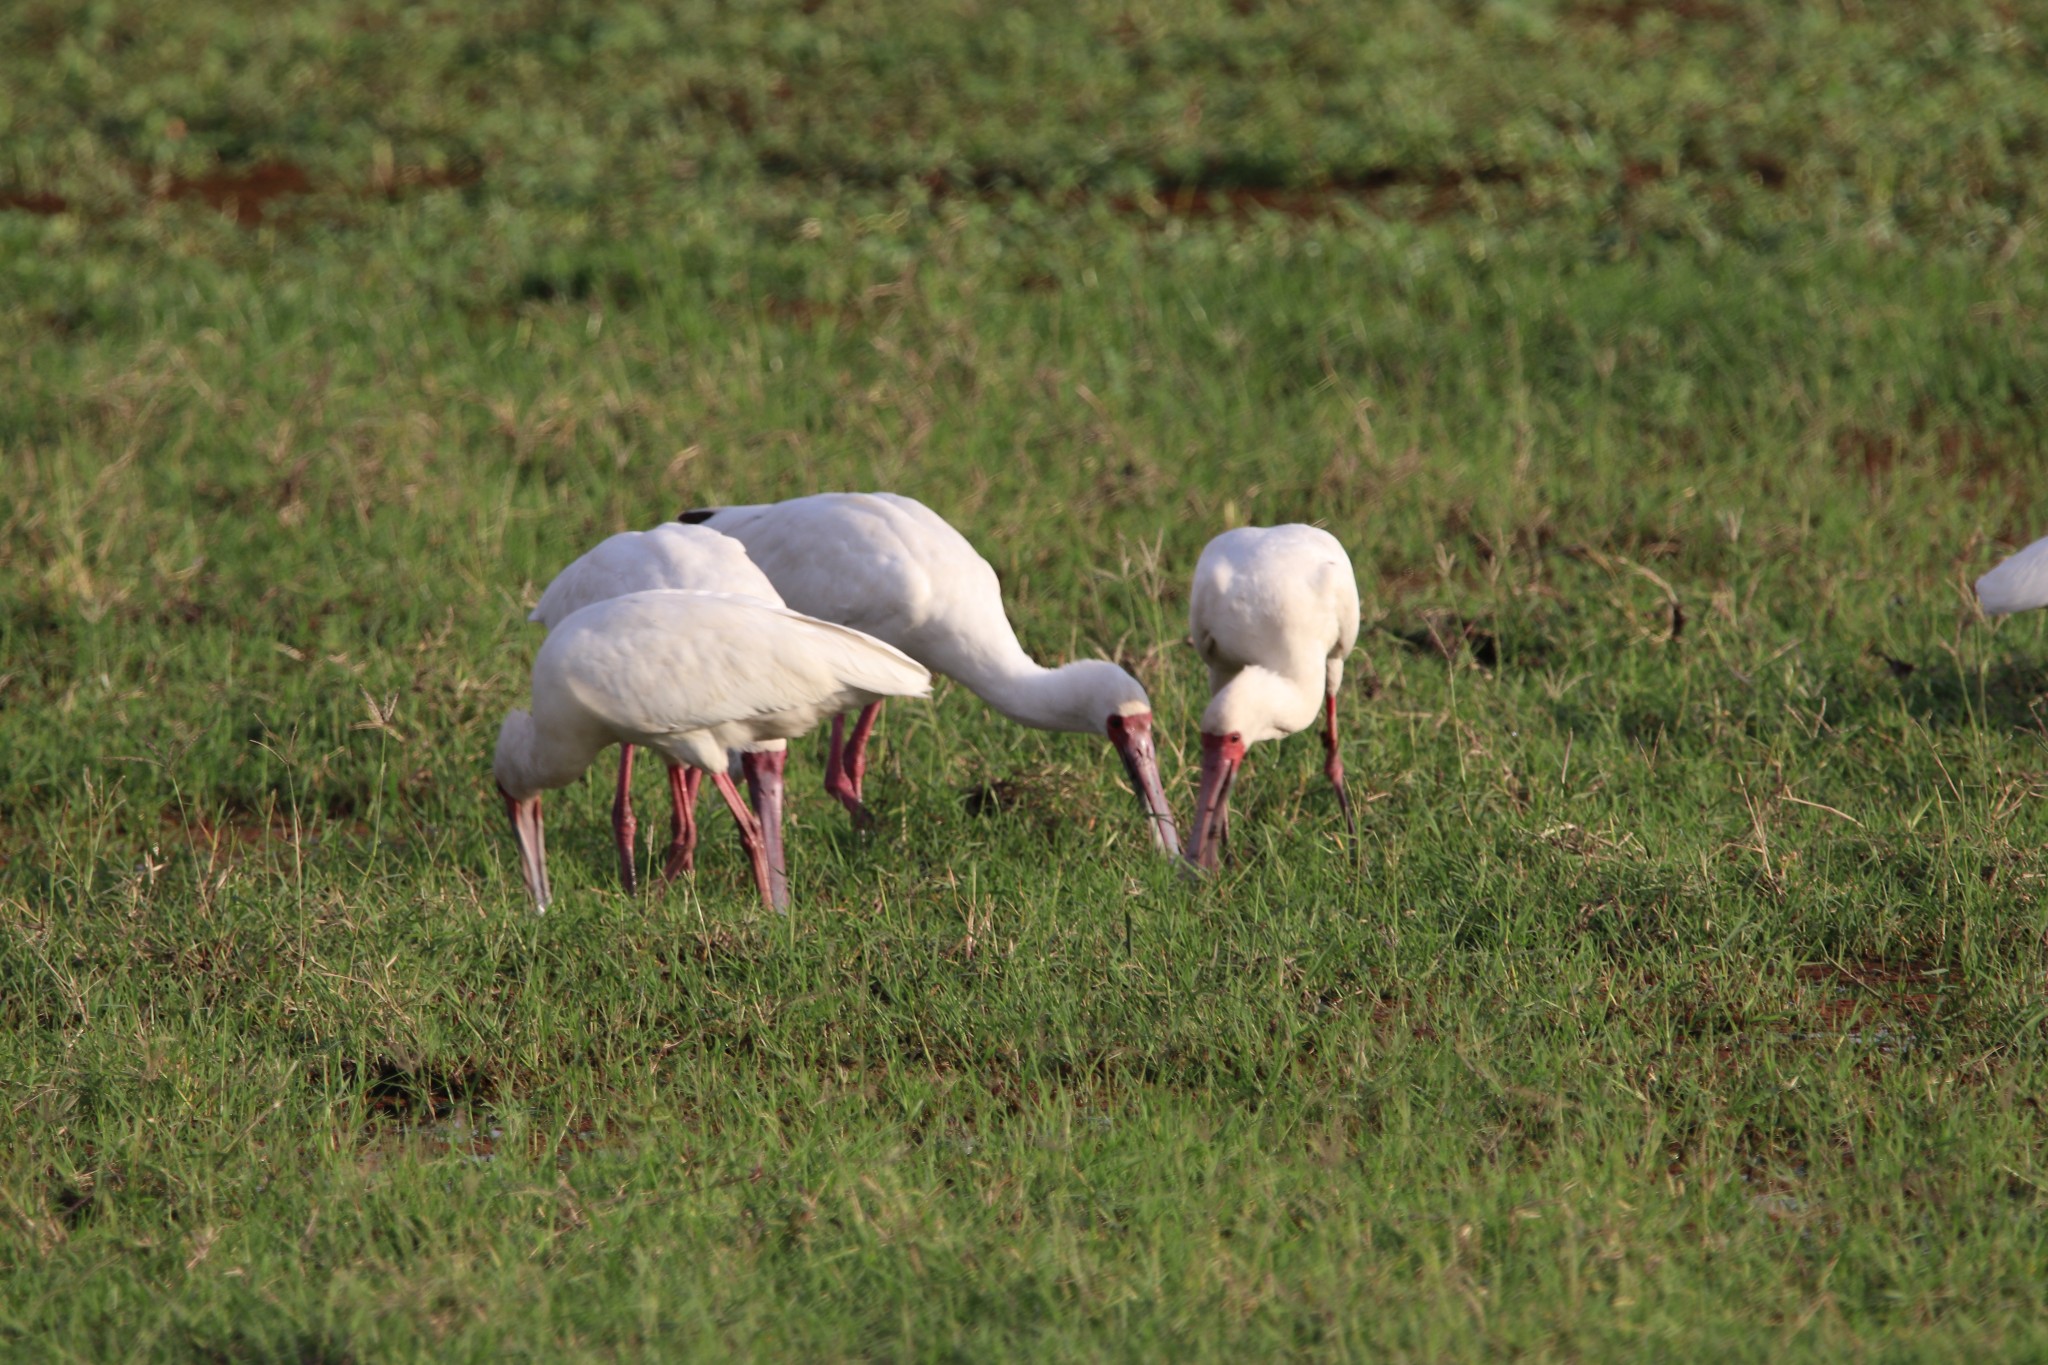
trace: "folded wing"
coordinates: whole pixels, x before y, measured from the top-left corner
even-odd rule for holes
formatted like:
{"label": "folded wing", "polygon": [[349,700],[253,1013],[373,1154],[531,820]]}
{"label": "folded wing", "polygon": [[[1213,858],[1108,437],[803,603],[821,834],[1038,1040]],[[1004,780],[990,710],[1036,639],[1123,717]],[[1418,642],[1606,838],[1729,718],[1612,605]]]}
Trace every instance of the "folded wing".
{"label": "folded wing", "polygon": [[552,632],[535,667],[558,677],[561,690],[591,716],[617,732],[653,738],[752,722],[763,739],[803,734],[827,716],[886,697],[925,695],[931,678],[923,667],[890,646],[854,630],[735,594],[660,590],[629,594],[599,602],[574,613]]}

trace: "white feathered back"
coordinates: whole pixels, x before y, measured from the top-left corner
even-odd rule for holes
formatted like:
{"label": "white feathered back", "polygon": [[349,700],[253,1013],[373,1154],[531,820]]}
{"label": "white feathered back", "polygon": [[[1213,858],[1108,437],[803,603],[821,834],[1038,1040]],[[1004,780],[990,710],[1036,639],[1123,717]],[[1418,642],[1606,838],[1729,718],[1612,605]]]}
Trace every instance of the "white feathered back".
{"label": "white feathered back", "polygon": [[622,532],[610,537],[566,567],[550,583],[528,618],[552,631],[577,610],[597,602],[640,591],[668,589],[724,592],[749,596],[779,607],[784,601],[766,575],[751,561],[742,543],[709,527],[669,522],[645,532]]}
{"label": "white feathered back", "polygon": [[1243,527],[1220,534],[1209,542],[1198,561],[1190,591],[1190,639],[1209,670],[1212,699],[1202,721],[1204,733],[1240,733],[1248,743],[1293,733],[1312,724],[1326,694],[1335,694],[1360,629],[1360,600],[1349,552],[1327,531],[1297,523],[1273,527]]}
{"label": "white feathered back", "polygon": [[1271,527],[1244,527],[1219,534],[1204,547],[1190,589],[1190,638],[1205,663],[1228,670],[1254,664],[1279,669],[1305,653],[1304,663],[1320,667],[1328,660],[1342,661],[1355,646],[1360,626],[1360,603],[1355,574],[1347,551],[1336,538],[1320,528],[1293,524]]}

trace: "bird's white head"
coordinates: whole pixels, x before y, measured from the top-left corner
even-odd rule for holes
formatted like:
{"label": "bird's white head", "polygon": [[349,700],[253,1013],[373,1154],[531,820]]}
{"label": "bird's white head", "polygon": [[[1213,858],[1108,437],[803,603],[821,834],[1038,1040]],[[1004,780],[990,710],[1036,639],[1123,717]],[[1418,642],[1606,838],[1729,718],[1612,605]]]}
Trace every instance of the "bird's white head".
{"label": "bird's white head", "polygon": [[1083,660],[1054,669],[1058,710],[1049,728],[1104,735],[1116,750],[1147,821],[1149,834],[1158,850],[1170,856],[1178,852],[1178,836],[1175,819],[1164,795],[1153,738],[1151,704],[1143,685],[1126,670],[1106,660]]}
{"label": "bird's white head", "polygon": [[1245,668],[1212,697],[1199,725],[1203,736],[1236,736],[1240,745],[1268,742],[1293,733],[1305,723],[1294,716],[1303,703],[1300,689],[1281,675],[1263,667]]}
{"label": "bird's white head", "polygon": [[508,794],[521,798],[538,794],[544,785],[535,778],[532,761],[536,734],[533,718],[527,711],[515,709],[507,715],[501,726],[493,761],[493,773],[500,789]]}
{"label": "bird's white head", "polygon": [[1050,671],[1049,685],[1039,689],[1039,697],[1033,699],[1048,712],[1030,722],[1044,728],[1079,733],[1101,733],[1110,716],[1150,715],[1151,705],[1145,687],[1125,669],[1109,661],[1096,659],[1072,662]]}

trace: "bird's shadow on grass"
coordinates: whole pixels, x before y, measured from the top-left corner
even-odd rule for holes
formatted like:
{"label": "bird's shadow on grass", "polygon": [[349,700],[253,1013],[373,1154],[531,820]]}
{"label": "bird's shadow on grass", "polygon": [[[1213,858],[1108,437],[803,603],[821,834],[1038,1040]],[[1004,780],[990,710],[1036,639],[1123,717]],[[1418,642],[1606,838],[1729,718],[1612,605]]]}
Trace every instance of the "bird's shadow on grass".
{"label": "bird's shadow on grass", "polygon": [[2048,665],[2038,662],[1999,661],[1972,675],[1943,662],[1922,666],[1881,654],[1873,654],[1887,676],[1872,678],[1866,675],[1862,686],[1844,686],[1842,703],[1853,706],[1857,700],[1874,701],[1888,693],[1915,720],[1930,729],[1973,727],[1996,731],[2033,733],[2048,739]]}
{"label": "bird's shadow on grass", "polygon": [[1434,607],[1414,614],[1406,623],[1384,621],[1377,626],[1380,633],[1412,654],[1434,657],[1454,666],[1463,661],[1487,672],[1546,668],[1564,652],[1547,623],[1542,620],[1484,612],[1468,617]]}

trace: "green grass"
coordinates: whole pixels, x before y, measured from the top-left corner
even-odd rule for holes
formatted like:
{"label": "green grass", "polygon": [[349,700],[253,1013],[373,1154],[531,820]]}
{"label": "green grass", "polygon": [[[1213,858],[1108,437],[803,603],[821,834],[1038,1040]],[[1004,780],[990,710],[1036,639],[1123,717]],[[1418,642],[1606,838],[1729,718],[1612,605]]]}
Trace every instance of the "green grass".
{"label": "green grass", "polygon": [[[843,1357],[2036,1358],[2048,1349],[2046,622],[1978,618],[1967,581],[2048,525],[2048,265],[2039,190],[2048,180],[2048,12],[2040,5],[1173,5],[343,4],[18,5],[0,20],[0,1082],[0,1356],[47,1361]],[[1009,727],[956,687],[888,711],[869,787],[883,830],[855,840],[804,743],[792,763],[793,916],[763,916],[718,813],[695,885],[629,900],[611,882],[606,772],[549,802],[556,909],[530,913],[486,766],[538,640],[523,611],[552,572],[603,535],[696,505],[845,487],[908,491],[952,518],[997,564],[1024,642],[1046,659],[1114,652],[1153,689],[1170,792],[1186,812],[1203,677],[1183,637],[1186,576],[1207,537],[1235,523],[1318,519],[1354,551],[1369,624],[1341,707],[1364,837],[1347,857],[1313,737],[1257,748],[1237,789],[1233,868],[1196,888],[1153,860],[1106,746]]]}

